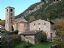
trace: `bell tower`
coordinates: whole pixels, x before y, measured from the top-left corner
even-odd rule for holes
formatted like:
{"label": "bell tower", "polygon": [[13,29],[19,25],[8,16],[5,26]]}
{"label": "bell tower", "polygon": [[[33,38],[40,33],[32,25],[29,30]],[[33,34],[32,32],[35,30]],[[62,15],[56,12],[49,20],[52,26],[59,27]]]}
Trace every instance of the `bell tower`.
{"label": "bell tower", "polygon": [[14,8],[9,6],[10,7],[5,8],[5,27],[6,31],[11,31],[9,32],[13,31],[13,27],[14,15]]}

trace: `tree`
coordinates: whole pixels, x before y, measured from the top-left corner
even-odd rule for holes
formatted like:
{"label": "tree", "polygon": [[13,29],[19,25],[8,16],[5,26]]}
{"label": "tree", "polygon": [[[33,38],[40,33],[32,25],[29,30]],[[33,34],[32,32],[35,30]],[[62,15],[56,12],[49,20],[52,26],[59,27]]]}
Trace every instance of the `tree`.
{"label": "tree", "polygon": [[57,20],[56,27],[56,32],[57,30],[56,34],[56,38],[54,38],[53,43],[59,46],[58,48],[64,48],[64,20],[62,19],[58,21]]}
{"label": "tree", "polygon": [[1,19],[0,18],[0,20],[1,20]]}
{"label": "tree", "polygon": [[0,20],[0,25],[1,25],[5,26],[5,20]]}
{"label": "tree", "polygon": [[63,20],[59,20],[56,25],[57,36],[59,36],[63,41],[64,39],[64,20],[62,19]]}

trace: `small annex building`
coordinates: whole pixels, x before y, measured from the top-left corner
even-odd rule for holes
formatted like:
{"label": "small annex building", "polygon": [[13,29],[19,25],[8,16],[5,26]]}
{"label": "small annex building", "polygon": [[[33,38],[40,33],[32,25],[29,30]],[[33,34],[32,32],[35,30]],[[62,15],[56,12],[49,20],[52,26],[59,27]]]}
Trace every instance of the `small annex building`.
{"label": "small annex building", "polygon": [[36,44],[40,42],[42,38],[41,39],[42,35],[42,32],[36,31],[28,31],[30,32],[25,32],[20,34],[21,36],[21,40],[24,41],[29,42],[33,44]]}

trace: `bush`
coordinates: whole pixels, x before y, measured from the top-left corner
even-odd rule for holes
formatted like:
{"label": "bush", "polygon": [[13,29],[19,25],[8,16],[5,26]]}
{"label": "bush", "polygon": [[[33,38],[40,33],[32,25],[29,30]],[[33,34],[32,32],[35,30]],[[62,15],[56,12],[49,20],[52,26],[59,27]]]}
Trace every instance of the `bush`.
{"label": "bush", "polygon": [[41,32],[38,33],[36,37],[39,43],[40,42],[46,42],[47,40],[47,38],[46,33],[41,31]]}
{"label": "bush", "polygon": [[21,42],[20,38],[17,34],[13,34],[3,33],[4,34],[2,40],[3,45],[2,48],[14,48],[15,44],[19,44]]}
{"label": "bush", "polygon": [[24,48],[28,48],[32,46],[32,44],[28,42],[25,42],[23,46]]}

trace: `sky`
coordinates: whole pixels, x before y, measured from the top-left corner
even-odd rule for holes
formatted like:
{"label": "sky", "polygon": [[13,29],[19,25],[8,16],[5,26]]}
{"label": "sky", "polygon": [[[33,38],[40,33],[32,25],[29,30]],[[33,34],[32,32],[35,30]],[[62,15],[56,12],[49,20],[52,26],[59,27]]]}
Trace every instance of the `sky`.
{"label": "sky", "polygon": [[1,20],[5,19],[5,8],[9,6],[16,8],[15,9],[15,16],[18,15],[23,12],[31,5],[35,3],[40,2],[40,0],[0,0],[0,19],[3,19]]}

